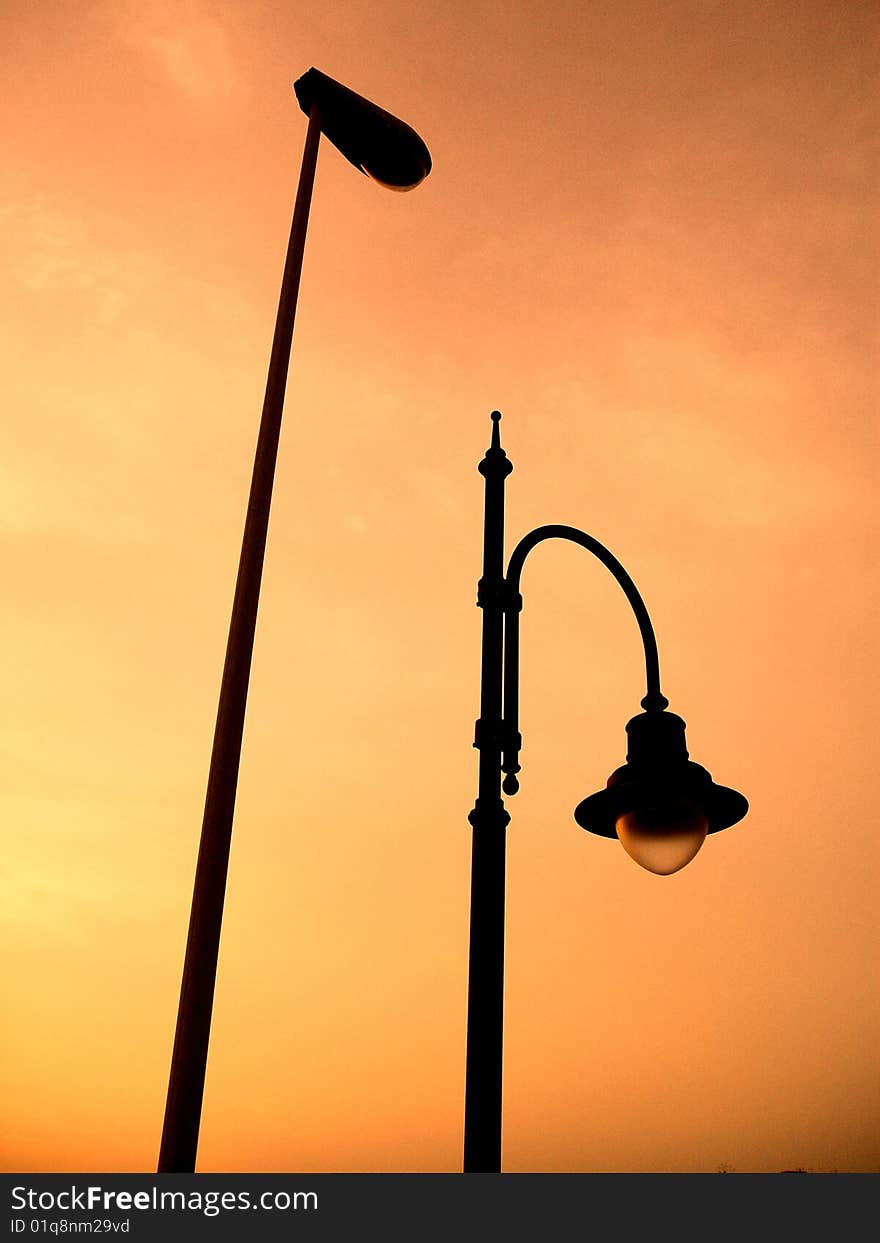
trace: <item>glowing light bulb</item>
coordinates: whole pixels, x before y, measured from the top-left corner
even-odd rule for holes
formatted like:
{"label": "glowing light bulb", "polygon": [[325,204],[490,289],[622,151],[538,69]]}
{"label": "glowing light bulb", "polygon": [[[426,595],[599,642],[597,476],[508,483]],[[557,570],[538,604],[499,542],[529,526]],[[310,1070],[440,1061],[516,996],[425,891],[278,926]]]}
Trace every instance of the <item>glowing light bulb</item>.
{"label": "glowing light bulb", "polygon": [[694,858],[705,840],[708,829],[708,820],[701,806],[690,798],[670,798],[619,816],[616,821],[617,836],[630,857],[647,870],[657,875],[670,875],[681,869]]}

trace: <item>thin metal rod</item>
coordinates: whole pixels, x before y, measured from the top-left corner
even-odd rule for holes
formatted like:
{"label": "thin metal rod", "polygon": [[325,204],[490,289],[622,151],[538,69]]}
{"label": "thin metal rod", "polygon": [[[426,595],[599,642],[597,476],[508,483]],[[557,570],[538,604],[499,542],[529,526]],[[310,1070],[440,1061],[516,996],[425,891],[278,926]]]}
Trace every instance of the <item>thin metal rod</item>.
{"label": "thin metal rod", "polygon": [[158,1166],[158,1172],[192,1173],[195,1169],[225,892],[246,705],[273,484],[308,220],[321,128],[316,104],[311,110],[282,281],[248,504],[219,699],[192,902]]}
{"label": "thin metal rod", "polygon": [[492,444],[478,468],[485,478],[483,574],[478,587],[478,604],[483,612],[480,716],[476,728],[475,745],[480,752],[478,796],[468,821],[473,825],[464,1139],[464,1173],[501,1172],[501,1148],[503,1004],[506,855],[506,827],[510,819],[501,797],[504,495],[505,479],[513,468],[500,445],[498,412],[493,412]]}
{"label": "thin metal rod", "polygon": [[646,671],[646,694],[640,705],[646,710],[664,710],[669,702],[661,692],[657,643],[648,611],[631,577],[609,550],[596,539],[583,531],[569,526],[551,524],[536,528],[520,540],[510,557],[506,582],[506,638],[504,702],[505,731],[514,738],[518,729],[518,674],[520,581],[523,565],[528,554],[537,544],[552,538],[561,538],[582,546],[599,559],[610,571],[624,592],[634,612],[643,643]]}

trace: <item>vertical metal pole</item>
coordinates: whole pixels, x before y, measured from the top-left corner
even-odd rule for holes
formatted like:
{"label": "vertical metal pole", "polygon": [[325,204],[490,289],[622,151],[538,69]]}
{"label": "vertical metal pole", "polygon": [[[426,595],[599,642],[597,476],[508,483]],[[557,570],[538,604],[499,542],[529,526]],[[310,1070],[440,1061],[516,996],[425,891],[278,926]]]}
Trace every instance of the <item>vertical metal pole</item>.
{"label": "vertical metal pole", "polygon": [[480,752],[478,798],[468,818],[473,828],[472,855],[464,1149],[464,1172],[501,1172],[501,1152],[503,1000],[506,845],[506,827],[510,819],[501,797],[503,631],[504,627],[504,481],[513,468],[500,444],[499,426],[501,414],[494,411],[492,443],[478,468],[485,478],[483,574],[478,587],[478,604],[483,613],[480,717],[476,724],[475,745]]}
{"label": "vertical metal pole", "polygon": [[158,1172],[194,1173],[197,1150],[225,891],[247,695],[272,492],[306,234],[320,135],[320,119],[316,104],[311,110],[282,282],[249,497],[219,699],[186,948],[159,1159]]}

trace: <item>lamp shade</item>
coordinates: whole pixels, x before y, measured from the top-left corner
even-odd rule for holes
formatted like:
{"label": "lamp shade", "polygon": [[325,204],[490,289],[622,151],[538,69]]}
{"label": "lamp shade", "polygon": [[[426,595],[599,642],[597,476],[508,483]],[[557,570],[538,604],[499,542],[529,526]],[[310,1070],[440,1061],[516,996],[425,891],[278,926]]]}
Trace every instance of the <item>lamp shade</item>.
{"label": "lamp shade", "polygon": [[[707,833],[717,832],[738,823],[748,812],[748,801],[739,792],[714,782],[708,770],[689,760],[685,740],[685,722],[673,713],[653,711],[640,714],[627,724],[628,745],[627,762],[610,775],[605,789],[584,799],[575,810],[575,820],[584,830],[609,838],[619,837],[633,856],[651,870],[672,872],[692,858]],[[630,849],[627,834],[632,830],[647,843],[654,834],[657,840],[689,837],[693,844],[690,855],[685,850],[676,866],[654,868]]]}
{"label": "lamp shade", "polygon": [[312,67],[293,84],[301,109],[309,116],[314,105],[318,106],[321,131],[355,167],[388,188],[403,191],[413,189],[430,173],[432,162],[427,147],[418,134],[407,124],[318,70]]}

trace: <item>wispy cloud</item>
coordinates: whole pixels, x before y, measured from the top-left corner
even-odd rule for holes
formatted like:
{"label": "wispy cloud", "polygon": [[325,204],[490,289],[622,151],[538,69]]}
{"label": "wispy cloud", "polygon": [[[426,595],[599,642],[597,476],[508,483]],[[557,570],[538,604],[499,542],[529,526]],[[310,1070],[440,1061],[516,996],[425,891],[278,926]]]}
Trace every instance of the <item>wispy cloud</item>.
{"label": "wispy cloud", "polygon": [[89,315],[94,322],[105,324],[117,319],[125,303],[135,294],[157,284],[157,264],[147,254],[130,248],[123,250],[103,245],[93,237],[81,218],[49,205],[42,198],[10,197],[0,209],[0,227],[9,244],[4,258],[8,284],[33,294],[51,293],[53,298],[76,296],[85,302]]}
{"label": "wispy cloud", "polygon": [[[677,489],[683,499],[690,495],[719,525],[758,529],[807,530],[835,521],[869,522],[874,511],[871,479],[846,456],[816,455],[804,437],[801,410],[810,400],[810,377],[781,367],[771,356],[746,366],[740,356],[721,353],[696,330],[687,335],[643,334],[628,342],[624,357],[646,404],[616,415],[626,427],[630,458],[649,476],[658,480],[674,465]],[[664,377],[664,392],[658,390],[657,377]]]}
{"label": "wispy cloud", "polygon": [[148,5],[127,2],[122,6],[117,25],[117,34],[124,43],[139,52],[158,67],[172,86],[198,105],[211,106],[226,104],[244,88],[244,79],[234,52],[232,36],[217,13],[199,0],[184,0],[170,3],[159,0]]}
{"label": "wispy cloud", "polygon": [[[3,379],[4,399],[20,415],[7,429],[0,471],[0,539],[52,536],[106,546],[132,545],[156,526],[147,491],[174,486],[163,457],[171,440],[181,447],[180,412],[185,403],[190,415],[181,440],[195,454],[193,442],[205,420],[216,430],[226,416],[222,383],[233,384],[228,373],[220,381],[205,366],[215,338],[245,349],[254,327],[251,307],[225,286],[193,275],[160,254],[98,235],[82,217],[37,196],[9,196],[0,211],[0,260],[6,273],[8,309],[0,316],[0,334],[7,360]],[[138,478],[145,490],[133,506]]]}

